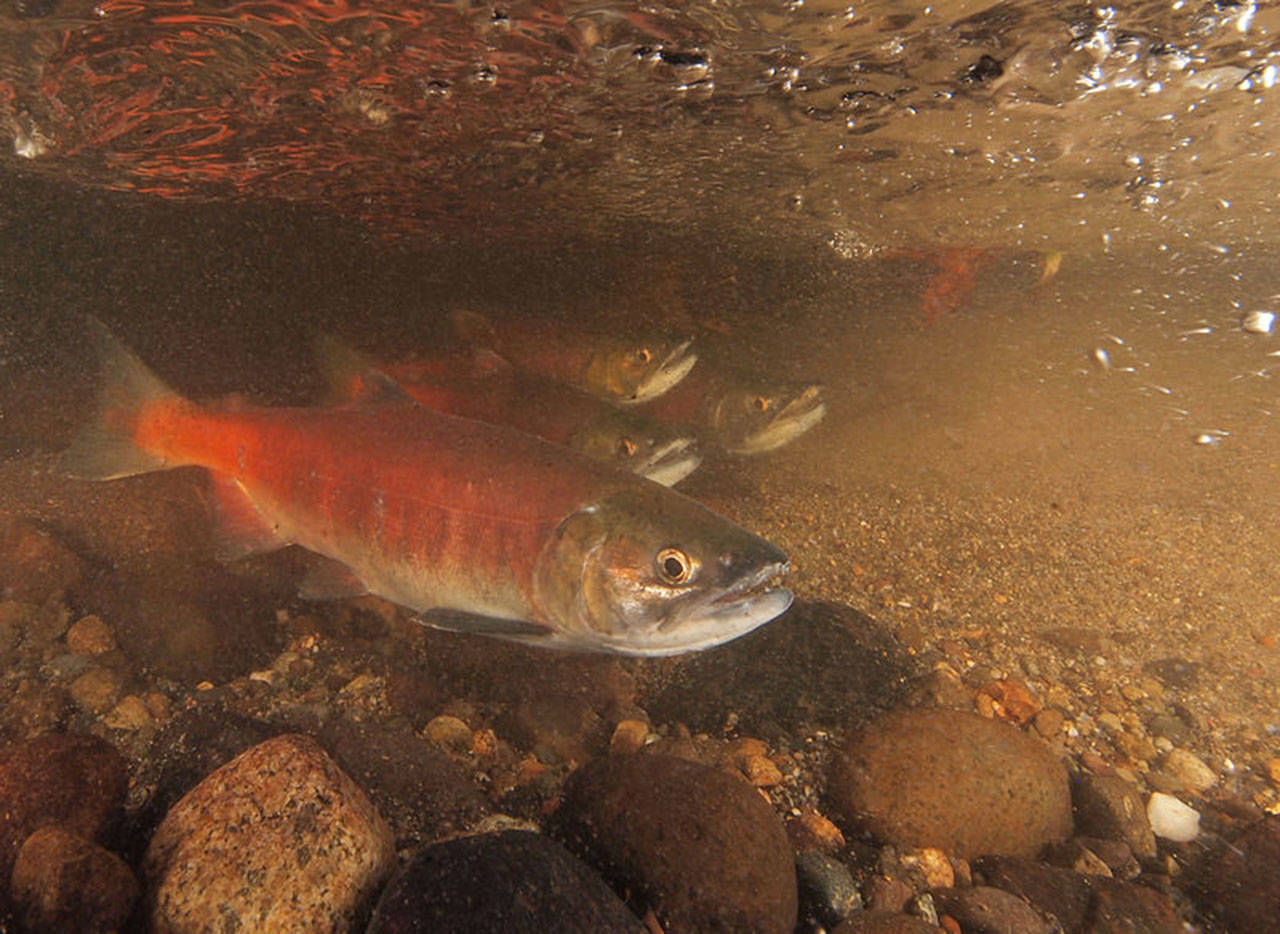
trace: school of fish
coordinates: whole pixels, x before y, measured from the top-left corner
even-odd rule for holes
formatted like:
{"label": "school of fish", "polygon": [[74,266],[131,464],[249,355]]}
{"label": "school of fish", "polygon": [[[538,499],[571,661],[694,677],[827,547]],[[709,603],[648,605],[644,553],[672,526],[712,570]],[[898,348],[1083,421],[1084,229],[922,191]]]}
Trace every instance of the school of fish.
{"label": "school of fish", "polygon": [[[668,487],[698,466],[700,443],[746,454],[774,448],[813,426],[825,410],[817,387],[746,386],[717,379],[689,381],[697,399],[664,409],[657,405],[698,363],[689,339],[609,340],[535,349],[468,315],[462,351],[378,364],[334,342],[320,342],[335,398],[314,407],[205,406],[186,399],[169,388],[99,322],[88,326],[103,369],[97,416],[62,457],[67,473],[98,481],[191,465],[207,469],[222,542],[221,557],[231,559],[296,544],[318,555],[302,594],[332,598],[372,593],[406,608],[428,625],[571,650],[657,657],[708,648],[745,634],[785,612],[793,596],[779,581],[789,567],[783,550]],[[715,414],[730,405],[735,417]]]}

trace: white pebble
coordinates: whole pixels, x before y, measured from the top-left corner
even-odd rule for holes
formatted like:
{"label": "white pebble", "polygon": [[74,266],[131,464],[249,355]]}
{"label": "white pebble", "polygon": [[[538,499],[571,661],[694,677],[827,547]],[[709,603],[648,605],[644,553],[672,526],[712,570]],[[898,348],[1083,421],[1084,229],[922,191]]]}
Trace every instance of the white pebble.
{"label": "white pebble", "polygon": [[1277,315],[1273,312],[1260,310],[1247,313],[1242,320],[1242,328],[1250,333],[1265,334],[1270,334],[1275,323]]}
{"label": "white pebble", "polygon": [[1152,831],[1156,836],[1176,842],[1190,842],[1199,835],[1200,814],[1174,796],[1155,791],[1148,800],[1147,811],[1148,818]]}

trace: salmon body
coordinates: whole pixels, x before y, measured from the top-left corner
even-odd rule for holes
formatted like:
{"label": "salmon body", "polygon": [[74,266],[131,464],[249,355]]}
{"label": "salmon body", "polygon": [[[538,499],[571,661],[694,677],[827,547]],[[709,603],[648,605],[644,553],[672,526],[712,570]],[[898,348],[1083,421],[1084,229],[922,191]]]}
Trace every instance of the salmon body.
{"label": "salmon body", "polygon": [[477,313],[463,310],[452,313],[451,321],[456,336],[471,346],[494,351],[517,368],[574,386],[616,405],[633,405],[658,397],[675,386],[689,374],[697,360],[690,338],[661,335],[625,336],[613,334],[590,335],[543,320],[507,320],[496,323]]}
{"label": "salmon body", "polygon": [[65,455],[69,470],[97,480],[193,464],[211,473],[231,539],[242,554],[294,543],[335,561],[333,594],[371,592],[419,613],[428,623],[552,646],[640,655],[664,655],[708,647],[738,636],[779,615],[791,603],[791,592],[769,585],[787,566],[781,550],[678,493],[514,430],[395,402],[316,408],[243,408],[225,412],[196,405],[174,394],[106,333],[98,335],[108,372],[98,420]]}
{"label": "salmon body", "polygon": [[322,348],[338,398],[351,401],[378,391],[368,385],[370,372],[385,375],[405,394],[428,409],[495,424],[506,425],[586,455],[599,462],[624,469],[669,487],[691,474],[701,461],[694,435],[685,427],[654,421],[638,413],[617,408],[580,389],[537,374],[517,370],[500,357],[487,351],[417,358],[399,363],[373,364],[354,352],[328,342]]}

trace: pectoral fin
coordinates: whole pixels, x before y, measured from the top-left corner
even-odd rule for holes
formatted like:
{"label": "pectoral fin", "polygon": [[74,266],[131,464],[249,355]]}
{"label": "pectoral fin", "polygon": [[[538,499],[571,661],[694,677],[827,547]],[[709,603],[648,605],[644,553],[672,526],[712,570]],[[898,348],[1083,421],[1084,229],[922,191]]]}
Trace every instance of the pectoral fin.
{"label": "pectoral fin", "polygon": [[445,630],[526,640],[547,636],[552,632],[549,627],[526,620],[496,617],[459,610],[437,608],[419,614],[417,619],[428,626]]}

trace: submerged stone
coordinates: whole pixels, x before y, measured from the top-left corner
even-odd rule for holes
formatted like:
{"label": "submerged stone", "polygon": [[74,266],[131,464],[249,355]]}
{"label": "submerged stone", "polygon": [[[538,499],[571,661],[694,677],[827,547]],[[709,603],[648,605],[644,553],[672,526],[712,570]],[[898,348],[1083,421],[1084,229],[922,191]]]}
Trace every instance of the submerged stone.
{"label": "submerged stone", "polygon": [[785,933],[793,929],[797,912],[796,877],[792,853],[781,822],[766,801],[743,779],[717,768],[659,754],[633,753],[596,759],[570,776],[557,817],[558,828],[574,851],[607,873],[617,890],[630,892],[638,909],[650,908],[670,930],[743,930]]}
{"label": "submerged stone", "polygon": [[170,810],[152,838],[142,866],[149,885],[149,922],[155,932],[190,932],[216,930],[346,930],[359,907],[392,868],[395,855],[392,833],[366,796],[312,738],[289,733],[254,746],[205,778]]}
{"label": "submerged stone", "polygon": [[60,824],[67,830],[89,840],[101,839],[119,818],[128,786],[127,768],[123,757],[107,741],[85,734],[48,734],[12,745],[0,753],[0,879],[7,880],[20,847],[33,831],[46,824]]}
{"label": "submerged stone", "polygon": [[880,839],[904,847],[936,847],[951,855],[969,858],[982,855],[1035,855],[1043,846],[1065,838],[1072,831],[1071,808],[1065,768],[1047,745],[1010,725],[966,712],[942,709],[909,709],[892,712],[851,733],[831,772],[829,793],[850,826],[868,829]]}
{"label": "submerged stone", "polygon": [[122,859],[97,844],[57,826],[45,826],[28,837],[18,854],[13,868],[11,892],[16,914],[27,931],[74,931],[83,934],[107,934],[123,928],[139,894],[139,886],[132,872]]}
{"label": "submerged stone", "polygon": [[477,931],[536,931],[545,934],[641,934],[646,929],[598,875],[556,842],[538,833],[521,829],[453,839],[427,848],[412,858],[392,879],[380,899],[367,934],[466,934]]}

